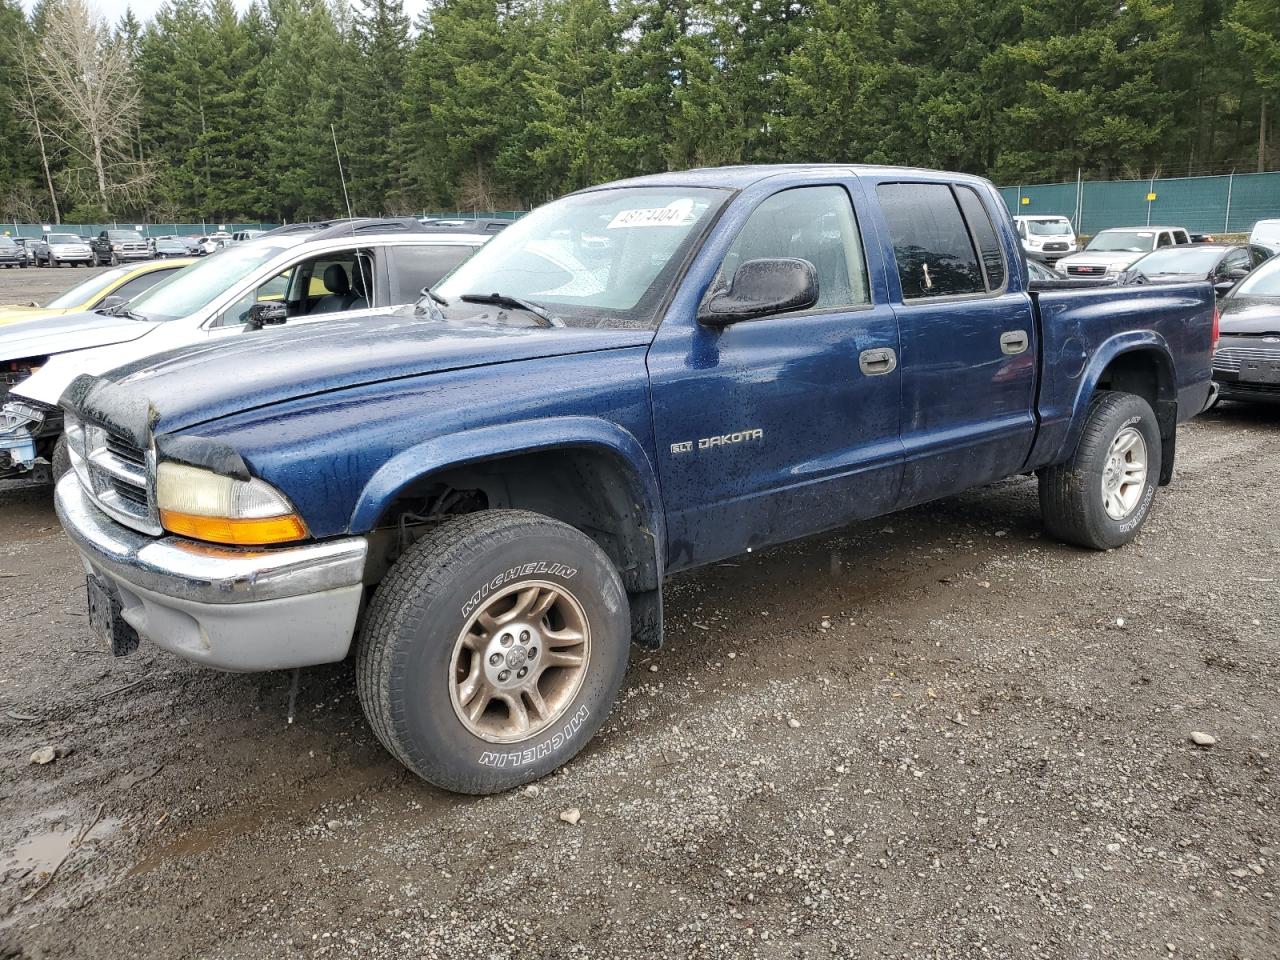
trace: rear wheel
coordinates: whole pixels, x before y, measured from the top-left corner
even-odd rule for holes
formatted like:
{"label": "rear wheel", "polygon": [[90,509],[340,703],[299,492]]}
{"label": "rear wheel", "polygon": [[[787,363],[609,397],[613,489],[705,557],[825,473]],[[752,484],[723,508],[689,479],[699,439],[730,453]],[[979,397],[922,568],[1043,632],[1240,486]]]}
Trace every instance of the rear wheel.
{"label": "rear wheel", "polygon": [[1150,512],[1160,477],[1162,450],[1158,423],[1149,402],[1135,395],[1101,390],[1092,398],[1081,439],[1069,461],[1040,471],[1040,501],[1045,525],[1054,536],[1073,544],[1092,549],[1113,549],[1134,539]]}
{"label": "rear wheel", "polygon": [[601,549],[581,531],[539,514],[505,510],[484,512],[446,520],[402,555],[376,590],[359,642],[357,676],[360,699],[375,733],[390,752],[421,778],[449,790],[476,794],[501,791],[548,774],[575,756],[604,722],[625,672],[630,631],[627,597],[616,570]]}

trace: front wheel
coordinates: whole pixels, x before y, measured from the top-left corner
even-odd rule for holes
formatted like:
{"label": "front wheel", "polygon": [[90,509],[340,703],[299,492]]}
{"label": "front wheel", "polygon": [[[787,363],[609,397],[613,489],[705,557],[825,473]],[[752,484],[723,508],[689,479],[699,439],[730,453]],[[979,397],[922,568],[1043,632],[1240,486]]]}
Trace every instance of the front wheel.
{"label": "front wheel", "polygon": [[628,600],[617,572],[604,552],[583,532],[550,518],[522,511],[487,511],[446,520],[403,553],[376,590],[360,637],[356,671],[360,699],[374,732],[389,752],[425,780],[451,791],[476,794],[499,792],[544,776],[574,757],[599,728],[609,712],[626,669],[630,632]]}
{"label": "front wheel", "polygon": [[1040,471],[1039,490],[1043,519],[1049,532],[1060,539],[1087,548],[1103,550],[1119,547],[1134,539],[1149,514],[1154,499],[1161,470],[1162,449],[1158,423],[1149,402],[1138,396],[1120,392],[1100,391],[1091,399],[1083,432],[1075,452],[1066,462]]}

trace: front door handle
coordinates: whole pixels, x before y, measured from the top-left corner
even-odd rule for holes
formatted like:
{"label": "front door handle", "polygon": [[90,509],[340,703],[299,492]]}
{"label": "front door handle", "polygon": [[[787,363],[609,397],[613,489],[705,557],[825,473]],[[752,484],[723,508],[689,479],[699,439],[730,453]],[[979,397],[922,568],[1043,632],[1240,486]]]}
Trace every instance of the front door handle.
{"label": "front door handle", "polygon": [[1025,352],[1029,345],[1029,337],[1026,331],[1022,330],[1006,331],[1000,335],[1000,344],[1002,351],[1005,355],[1016,355]]}
{"label": "front door handle", "polygon": [[876,348],[862,351],[859,356],[859,365],[862,373],[869,376],[883,375],[891,372],[897,367],[896,352],[891,348]]}

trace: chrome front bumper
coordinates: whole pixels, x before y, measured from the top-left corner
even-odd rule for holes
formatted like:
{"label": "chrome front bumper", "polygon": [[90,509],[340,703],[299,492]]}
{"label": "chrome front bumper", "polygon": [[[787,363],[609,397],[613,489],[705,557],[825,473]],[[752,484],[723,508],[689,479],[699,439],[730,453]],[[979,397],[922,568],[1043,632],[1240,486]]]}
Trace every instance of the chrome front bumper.
{"label": "chrome front bumper", "polygon": [[60,521],[81,554],[86,572],[107,579],[120,593],[123,617],[143,638],[188,659],[221,669],[243,671],[289,668],[342,660],[349,650],[362,598],[367,541],[360,536],[298,546],[250,550],[225,548],[170,536],[152,537],[116,523],[93,505],[74,473],[66,475],[57,485],[55,501]]}

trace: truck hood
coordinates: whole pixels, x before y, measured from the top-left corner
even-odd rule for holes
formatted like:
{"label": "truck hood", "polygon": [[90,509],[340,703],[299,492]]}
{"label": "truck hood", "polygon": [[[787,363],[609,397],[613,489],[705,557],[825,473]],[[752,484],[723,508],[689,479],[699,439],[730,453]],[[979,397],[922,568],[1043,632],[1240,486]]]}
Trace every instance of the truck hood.
{"label": "truck hood", "polygon": [[91,312],[77,312],[58,316],[44,316],[6,326],[0,329],[0,361],[49,356],[70,351],[135,340],[145,335],[159,324]]}
{"label": "truck hood", "polygon": [[448,370],[644,345],[652,341],[653,331],[582,328],[548,328],[384,315],[281,329],[182,348],[147,358],[114,371],[108,378],[133,393],[145,396],[158,417],[157,432],[170,432],[245,410],[341,389]]}
{"label": "truck hood", "polygon": [[1135,253],[1120,251],[1109,252],[1105,251],[1085,251],[1062,258],[1056,265],[1058,270],[1065,270],[1068,265],[1089,265],[1123,269],[1142,257],[1144,253]]}
{"label": "truck hood", "polygon": [[1280,335],[1280,298],[1256,298],[1255,297],[1227,297],[1220,302],[1220,330],[1222,334],[1243,335],[1274,334]]}

